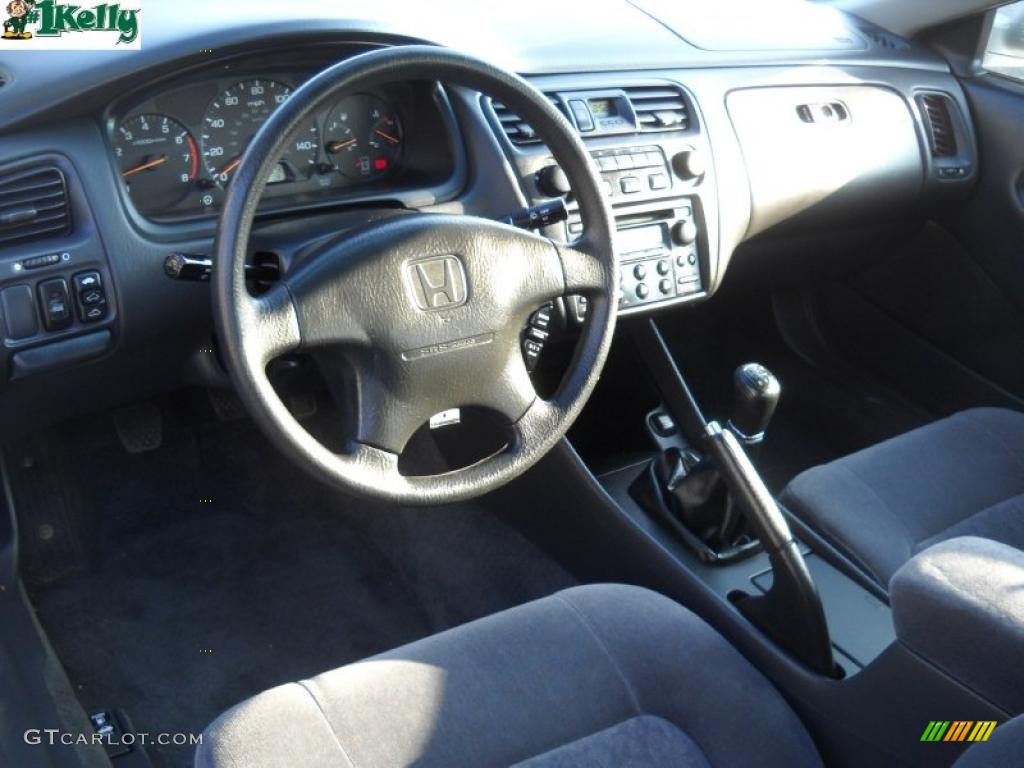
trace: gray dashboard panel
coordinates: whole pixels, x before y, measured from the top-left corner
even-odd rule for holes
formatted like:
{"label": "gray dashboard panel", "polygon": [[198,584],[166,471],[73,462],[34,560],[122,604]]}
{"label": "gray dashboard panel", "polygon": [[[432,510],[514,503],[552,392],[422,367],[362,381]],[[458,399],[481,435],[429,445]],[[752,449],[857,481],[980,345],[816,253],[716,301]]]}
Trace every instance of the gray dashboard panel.
{"label": "gray dashboard panel", "polygon": [[[855,85],[824,85],[820,86],[782,86],[739,89],[727,94],[727,107],[741,145],[751,188],[752,216],[748,234],[753,235],[785,221],[802,216],[851,216],[852,210],[861,216],[881,215],[895,208],[910,208],[920,196],[925,168],[909,102],[895,90],[877,86]],[[825,109],[826,115],[814,114]]]}
{"label": "gray dashboard panel", "polygon": [[[716,221],[716,239],[709,277],[709,290],[721,284],[733,250],[753,233],[750,183],[743,153],[726,106],[728,94],[739,89],[791,86],[879,85],[910,102],[915,89],[928,88],[949,91],[969,116],[960,88],[941,58],[916,46],[903,51],[838,52],[822,64],[820,55],[772,54],[756,54],[699,51],[626,3],[600,2],[550,5],[527,4],[523,18],[480,21],[480,8],[463,16],[450,1],[430,8],[437,18],[421,25],[415,16],[389,20],[366,3],[336,3],[328,20],[294,19],[282,5],[259,2],[240,11],[234,4],[207,4],[184,25],[160,4],[148,17],[151,29],[141,53],[20,54],[7,56],[0,64],[14,79],[0,90],[0,156],[10,160],[60,152],[73,166],[88,202],[117,288],[119,328],[115,352],[102,359],[61,371],[0,384],[0,422],[10,434],[192,383],[208,383],[209,357],[200,351],[211,346],[210,297],[205,285],[172,282],[162,274],[162,260],[169,252],[210,253],[213,222],[176,226],[151,226],[141,221],[124,202],[100,121],[115,96],[182,70],[212,63],[209,54],[201,54],[197,28],[205,29],[201,44],[227,56],[314,42],[337,45],[339,52],[354,43],[394,44],[418,36],[481,52],[524,73],[550,73],[530,78],[544,90],[618,87],[631,82],[673,81],[681,84],[697,103],[714,170],[715,198],[705,209]],[[500,145],[477,100],[458,97],[459,139],[466,148],[470,170],[461,193],[443,205],[444,210],[496,217],[524,199],[516,169],[501,156]],[[966,193],[972,180],[944,184],[918,172],[906,205],[923,209]],[[314,234],[351,226],[374,213],[355,210],[309,215],[300,222]],[[256,235],[255,248],[287,238],[288,221],[268,222]],[[911,108],[912,126],[923,152],[925,136],[918,114]],[[27,255],[28,249],[1,253],[2,260]],[[625,136],[621,144],[635,143],[636,137]]]}

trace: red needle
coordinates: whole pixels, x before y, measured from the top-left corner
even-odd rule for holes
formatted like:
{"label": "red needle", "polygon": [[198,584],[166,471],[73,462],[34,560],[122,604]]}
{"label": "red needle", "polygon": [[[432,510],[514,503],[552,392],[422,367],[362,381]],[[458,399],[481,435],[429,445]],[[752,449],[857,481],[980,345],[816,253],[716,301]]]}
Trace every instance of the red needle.
{"label": "red needle", "polygon": [[149,161],[122,172],[122,176],[126,177],[145,170],[156,167],[164,163],[168,160],[168,157],[165,155]]}
{"label": "red needle", "polygon": [[214,175],[219,176],[225,176],[235,169],[241,162],[241,158],[237,157],[221,169]]}
{"label": "red needle", "polygon": [[352,138],[345,141],[339,141],[329,142],[327,146],[327,151],[333,154],[338,152],[342,149],[356,143],[356,139]]}

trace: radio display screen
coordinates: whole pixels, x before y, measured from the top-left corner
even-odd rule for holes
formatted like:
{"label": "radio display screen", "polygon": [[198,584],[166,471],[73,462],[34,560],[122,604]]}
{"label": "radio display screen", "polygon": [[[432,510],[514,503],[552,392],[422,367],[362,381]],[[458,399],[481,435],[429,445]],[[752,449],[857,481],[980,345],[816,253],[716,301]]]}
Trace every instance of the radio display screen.
{"label": "radio display screen", "polygon": [[621,230],[617,233],[617,239],[621,253],[627,254],[654,249],[661,249],[665,247],[665,240],[664,227],[658,225],[632,228]]}
{"label": "radio display screen", "polygon": [[614,116],[618,114],[615,101],[614,99],[609,98],[605,99],[589,99],[590,111],[595,119],[599,119]]}

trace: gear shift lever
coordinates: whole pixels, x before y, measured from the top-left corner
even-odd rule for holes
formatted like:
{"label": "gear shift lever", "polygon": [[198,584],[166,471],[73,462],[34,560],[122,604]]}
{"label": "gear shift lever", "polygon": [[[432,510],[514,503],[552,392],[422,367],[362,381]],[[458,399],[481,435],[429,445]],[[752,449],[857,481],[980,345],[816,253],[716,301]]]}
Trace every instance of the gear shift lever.
{"label": "gear shift lever", "polygon": [[777,407],[781,391],[781,386],[777,378],[765,367],[757,363],[748,363],[737,368],[734,375],[735,396],[732,415],[728,423],[729,428],[741,443],[753,445],[761,442]]}

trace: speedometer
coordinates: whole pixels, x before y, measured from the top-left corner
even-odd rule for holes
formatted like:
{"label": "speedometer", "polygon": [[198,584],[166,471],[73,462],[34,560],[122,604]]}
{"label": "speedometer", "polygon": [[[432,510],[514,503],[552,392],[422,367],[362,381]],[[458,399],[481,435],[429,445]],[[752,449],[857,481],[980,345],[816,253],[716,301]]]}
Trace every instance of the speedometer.
{"label": "speedometer", "polygon": [[[202,142],[204,166],[213,181],[222,187],[227,185],[232,173],[236,169],[249,142],[272,112],[287,100],[291,93],[290,87],[276,81],[265,79],[257,79],[238,83],[227,90],[210,104],[203,118]],[[300,129],[282,158],[282,164],[271,175],[270,182],[290,180],[310,173],[315,166],[318,147],[318,134],[315,121]]]}

